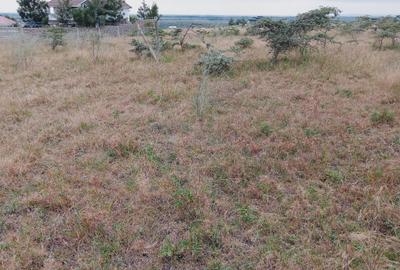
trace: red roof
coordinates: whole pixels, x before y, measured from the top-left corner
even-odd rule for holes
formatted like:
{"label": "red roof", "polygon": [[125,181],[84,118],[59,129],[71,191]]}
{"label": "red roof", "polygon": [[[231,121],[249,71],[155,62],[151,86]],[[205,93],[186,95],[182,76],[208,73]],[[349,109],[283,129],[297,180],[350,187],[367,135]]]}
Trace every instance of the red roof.
{"label": "red roof", "polygon": [[17,23],[16,22],[3,16],[0,16],[0,26],[13,26]]}
{"label": "red roof", "polygon": [[[87,1],[88,0],[70,0],[70,3],[72,7],[80,7],[83,3]],[[57,7],[59,4],[59,0],[50,0],[48,3],[49,7]],[[123,9],[128,9],[132,8],[131,6],[124,1],[123,2]]]}

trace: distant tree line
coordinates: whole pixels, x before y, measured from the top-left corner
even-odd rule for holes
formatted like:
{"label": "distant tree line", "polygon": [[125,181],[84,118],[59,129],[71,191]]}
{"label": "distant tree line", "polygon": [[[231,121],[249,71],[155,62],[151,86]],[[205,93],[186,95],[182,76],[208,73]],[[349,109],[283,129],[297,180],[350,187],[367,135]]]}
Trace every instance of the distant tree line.
{"label": "distant tree line", "polygon": [[232,18],[231,18],[228,23],[229,26],[234,26],[239,25],[243,26],[247,24],[248,21],[244,18],[236,19],[236,20]]}
{"label": "distant tree line", "polygon": [[399,45],[400,33],[400,15],[398,16],[388,16],[376,18],[367,16],[358,17],[355,21],[342,24],[341,29],[342,33],[350,36],[351,38],[350,42],[358,43],[358,36],[362,33],[370,30],[374,33],[375,37],[375,42],[374,46],[378,49],[383,49],[385,40],[390,41],[390,46],[394,48]]}
{"label": "distant tree line", "polygon": [[[121,22],[123,19],[122,13],[123,9],[123,0],[90,0],[86,2],[84,7],[73,9],[69,0],[59,0],[59,4],[55,9],[56,16],[59,23],[65,25],[73,19],[78,26],[92,26],[108,24],[115,24]],[[19,7],[17,11],[21,18],[25,22],[33,22],[37,24],[45,25],[48,23],[49,11],[49,7],[47,1],[43,0],[17,0]]]}

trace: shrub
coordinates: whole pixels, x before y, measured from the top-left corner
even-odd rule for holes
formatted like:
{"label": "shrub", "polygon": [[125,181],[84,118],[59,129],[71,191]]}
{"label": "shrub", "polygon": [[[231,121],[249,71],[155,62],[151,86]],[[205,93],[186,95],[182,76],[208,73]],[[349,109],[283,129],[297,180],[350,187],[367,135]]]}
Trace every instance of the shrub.
{"label": "shrub", "polygon": [[344,177],[342,173],[339,170],[331,169],[327,171],[326,170],[325,179],[333,183],[342,183],[344,181]]}
{"label": "shrub", "polygon": [[160,248],[160,256],[164,258],[169,258],[173,257],[176,248],[175,247],[171,241],[170,239],[166,239],[163,243],[161,247]]}
{"label": "shrub", "polygon": [[235,43],[235,46],[239,47],[243,49],[245,49],[251,47],[254,43],[254,41],[252,39],[248,38],[243,38],[241,39]]}
{"label": "shrub", "polygon": [[52,49],[53,50],[54,50],[59,46],[63,46],[65,43],[64,39],[64,35],[65,31],[61,28],[57,28],[51,28],[48,32],[50,40],[50,45]]}
{"label": "shrub", "polygon": [[272,134],[272,130],[271,126],[267,123],[266,122],[262,122],[260,126],[260,131],[263,135],[268,136],[270,136]]}
{"label": "shrub", "polygon": [[211,50],[206,53],[202,55],[201,56],[199,62],[196,64],[202,67],[203,67],[204,71],[207,75],[218,76],[219,76],[227,72],[231,69],[234,59],[230,57],[225,56],[222,52],[215,50]]}
{"label": "shrub", "polygon": [[149,52],[149,50],[147,46],[142,42],[136,39],[134,39],[131,41],[131,45],[134,47],[130,51],[135,53],[140,56],[141,55],[147,55]]}
{"label": "shrub", "polygon": [[318,129],[310,128],[306,128],[304,131],[305,136],[311,138],[309,137],[314,137],[320,135],[320,131]]}
{"label": "shrub", "polygon": [[[326,42],[333,39],[327,37],[326,33],[332,26],[332,19],[338,16],[340,12],[337,8],[329,7],[322,7],[322,8],[298,15],[293,21],[283,20],[276,21],[271,19],[266,19],[259,21],[251,32],[256,33],[267,41],[271,48],[273,56],[273,62],[276,63],[280,54],[285,53],[294,49],[299,49],[304,56],[311,47],[312,41],[321,41],[321,34],[325,37],[322,39]],[[325,31],[321,33],[317,31]]]}
{"label": "shrub", "polygon": [[398,135],[394,138],[393,142],[395,145],[399,145],[400,147],[400,135]]}
{"label": "shrub", "polygon": [[244,18],[239,19],[235,20],[232,18],[231,18],[228,23],[229,26],[233,26],[237,25],[239,26],[243,26],[247,24],[247,20]]}
{"label": "shrub", "polygon": [[239,28],[232,26],[228,26],[230,27],[226,27],[220,28],[217,32],[216,30],[215,35],[220,34],[218,35],[229,36],[238,36],[240,33],[240,29],[237,29]]}
{"label": "shrub", "polygon": [[381,112],[376,111],[371,115],[371,119],[372,123],[376,125],[379,124],[392,124],[394,121],[394,113],[386,109]]}
{"label": "shrub", "polygon": [[258,217],[258,214],[256,210],[246,205],[242,206],[239,206],[238,209],[240,220],[245,223],[252,223],[256,221]]}
{"label": "shrub", "polygon": [[363,17],[358,17],[356,21],[350,22],[345,22],[340,25],[340,30],[343,35],[347,35],[351,37],[351,40],[347,41],[351,43],[353,43],[351,42],[358,43],[358,35],[363,32],[369,29],[376,21],[376,19],[368,16],[361,16]]}
{"label": "shrub", "polygon": [[[129,51],[136,53],[139,56],[144,56],[151,57],[152,55],[150,49],[147,45],[140,41],[136,39],[133,39],[131,43],[131,44],[133,47],[134,48]],[[159,51],[160,52],[167,50],[172,49],[172,45],[169,41],[165,41],[160,39],[157,45],[155,41],[153,41],[153,46],[155,47],[160,46]]]}
{"label": "shrub", "polygon": [[136,15],[130,15],[129,18],[129,22],[133,24],[137,22],[138,18]]}

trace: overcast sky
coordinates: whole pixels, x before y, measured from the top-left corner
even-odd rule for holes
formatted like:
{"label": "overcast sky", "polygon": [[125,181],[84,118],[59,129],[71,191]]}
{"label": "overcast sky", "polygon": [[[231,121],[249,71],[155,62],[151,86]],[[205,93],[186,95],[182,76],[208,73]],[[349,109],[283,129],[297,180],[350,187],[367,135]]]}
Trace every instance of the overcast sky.
{"label": "overcast sky", "polygon": [[[159,0],[155,2],[159,5],[161,14],[207,15],[296,15],[299,13],[322,6],[334,6],[338,7],[343,11],[343,15],[395,15],[400,14],[400,0],[278,0],[188,0]],[[15,12],[17,7],[16,0],[0,0],[0,12]],[[133,12],[135,12],[141,0],[125,0],[134,7]],[[153,0],[148,0],[150,4]]]}

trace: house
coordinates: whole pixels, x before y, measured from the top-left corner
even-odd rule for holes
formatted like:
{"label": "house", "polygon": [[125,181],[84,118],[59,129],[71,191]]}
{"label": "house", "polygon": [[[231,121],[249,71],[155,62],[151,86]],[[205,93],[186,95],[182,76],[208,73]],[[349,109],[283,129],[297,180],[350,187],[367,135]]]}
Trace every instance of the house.
{"label": "house", "polygon": [[[51,0],[48,2],[49,8],[49,22],[53,22],[57,21],[55,9],[57,8],[59,4],[59,0]],[[133,8],[123,0],[122,10],[122,14],[123,18],[127,21],[129,21],[130,10]],[[78,8],[85,7],[87,1],[89,0],[70,0],[70,5],[71,3],[72,8]]]}
{"label": "house", "polygon": [[12,27],[17,25],[17,22],[13,20],[3,16],[0,16],[0,27]]}

